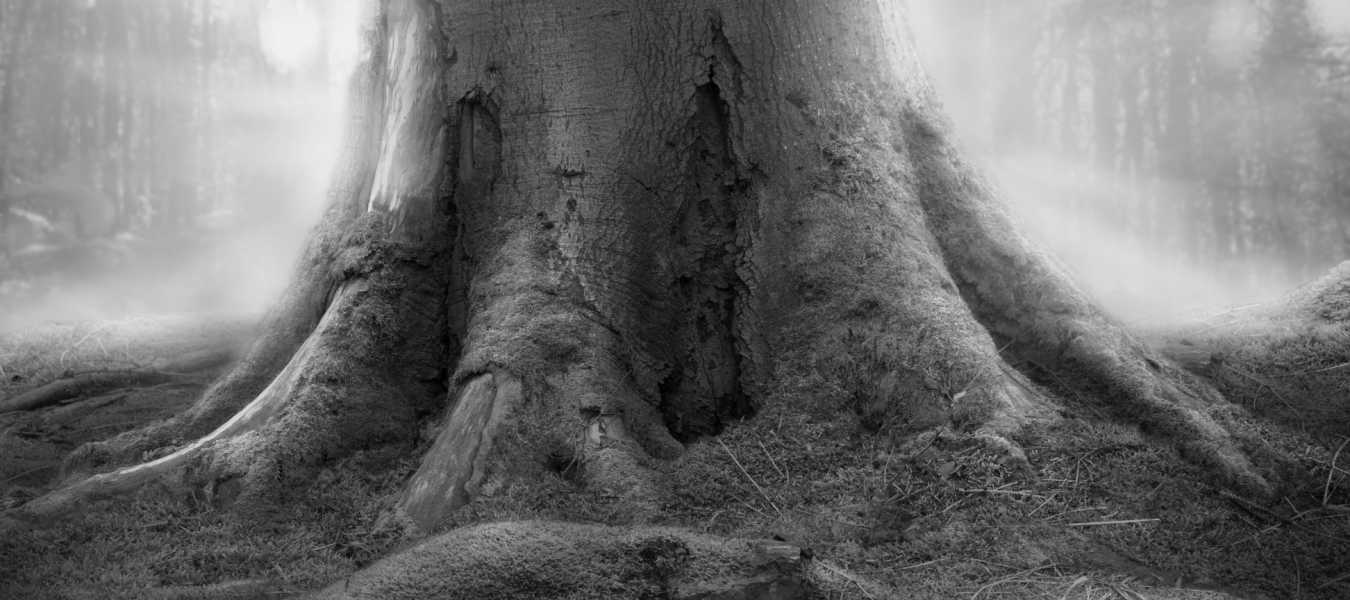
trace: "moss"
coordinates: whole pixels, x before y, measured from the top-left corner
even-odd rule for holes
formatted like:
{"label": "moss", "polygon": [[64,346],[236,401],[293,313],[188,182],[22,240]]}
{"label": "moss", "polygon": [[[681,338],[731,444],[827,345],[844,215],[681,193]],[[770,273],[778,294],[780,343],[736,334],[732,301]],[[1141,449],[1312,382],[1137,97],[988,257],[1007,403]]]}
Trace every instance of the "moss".
{"label": "moss", "polygon": [[[1200,471],[1129,426],[1073,419],[1054,427],[1029,429],[1016,439],[1030,455],[1031,473],[1006,466],[1000,455],[966,433],[937,431],[905,439],[859,434],[859,417],[828,403],[833,392],[817,372],[784,373],[758,417],[729,427],[719,439],[692,443],[684,457],[660,467],[674,493],[656,516],[662,526],[629,533],[596,524],[621,525],[639,521],[617,497],[594,493],[548,466],[548,453],[573,442],[538,437],[551,426],[544,416],[508,432],[528,447],[514,455],[521,478],[498,480],[476,501],[455,514],[451,523],[470,532],[493,531],[495,521],[556,520],[570,523],[520,527],[498,537],[500,554],[476,554],[464,536],[442,546],[453,561],[501,560],[496,569],[524,568],[507,548],[520,544],[585,562],[565,565],[542,559],[574,589],[574,597],[596,597],[594,590],[660,591],[660,582],[715,580],[754,550],[725,544],[782,537],[814,554],[802,575],[824,598],[955,597],[1096,598],[1114,587],[1160,598],[1185,596],[1169,589],[1179,577],[1188,587],[1226,587],[1278,597],[1302,583],[1310,598],[1337,598],[1345,591],[1336,584],[1315,588],[1342,573],[1350,530],[1335,506],[1350,497],[1340,478],[1331,489],[1331,508],[1321,508],[1321,487],[1261,509],[1230,499],[1204,484]],[[153,489],[131,502],[93,508],[54,529],[0,536],[0,596],[35,598],[233,597],[209,584],[265,580],[268,598],[345,580],[350,573],[413,542],[386,517],[417,460],[403,445],[393,445],[322,466],[314,476],[260,513],[219,513],[205,494],[183,501]],[[1270,436],[1271,427],[1237,412],[1226,416],[1313,469],[1330,464],[1329,451],[1293,431]],[[536,577],[523,580],[541,595],[570,593]],[[570,532],[604,530],[589,547]],[[1086,526],[1084,522],[1160,519],[1146,523]],[[463,566],[456,578],[487,571],[481,566]],[[444,574],[449,564],[425,567]]]}
{"label": "moss", "polygon": [[1155,333],[1155,342],[1163,351],[1214,383],[1230,401],[1293,430],[1310,432],[1328,446],[1335,446],[1350,424],[1350,335],[1343,308],[1350,305],[1350,266],[1342,265],[1321,279],[1294,292],[1280,302],[1218,316],[1213,321],[1182,330]]}
{"label": "moss", "polygon": [[[376,598],[393,600],[452,596],[490,599],[541,598],[675,598],[716,597],[717,593],[747,587],[747,582],[766,583],[791,577],[796,566],[786,562],[781,568],[769,558],[757,559],[751,542],[704,536],[673,528],[622,528],[554,522],[528,521],[494,523],[456,529],[395,555],[317,594],[318,598]],[[759,598],[804,598],[804,589],[795,594],[785,593]]]}

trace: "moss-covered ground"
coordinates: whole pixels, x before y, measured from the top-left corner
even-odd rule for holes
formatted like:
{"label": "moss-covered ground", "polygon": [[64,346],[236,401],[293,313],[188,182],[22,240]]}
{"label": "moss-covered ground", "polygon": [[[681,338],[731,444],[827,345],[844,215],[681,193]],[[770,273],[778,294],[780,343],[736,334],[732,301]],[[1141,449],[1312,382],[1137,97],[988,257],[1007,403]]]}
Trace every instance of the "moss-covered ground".
{"label": "moss-covered ground", "polygon": [[[1207,475],[1133,428],[1072,416],[1052,428],[1026,432],[1017,442],[1025,446],[1031,467],[1005,464],[1003,454],[941,430],[906,439],[878,431],[809,374],[781,378],[778,391],[756,417],[730,426],[720,436],[691,444],[683,457],[661,467],[672,493],[661,515],[635,515],[621,502],[577,486],[560,467],[552,480],[494,490],[453,515],[458,524],[541,518],[617,525],[640,521],[716,535],[781,539],[810,550],[807,573],[826,598],[1044,598],[1048,599],[1165,598],[1346,598],[1350,591],[1350,455],[1335,456],[1340,439],[1321,428],[1295,428],[1288,419],[1257,420],[1236,409],[1233,419],[1308,470],[1307,484],[1274,503],[1260,503],[1210,486]],[[244,514],[217,510],[206,497],[176,497],[158,489],[91,508],[53,527],[0,535],[0,598],[286,598],[323,586],[413,542],[383,520],[425,448],[387,447],[363,452],[329,466],[317,480],[273,508]],[[141,365],[246,333],[247,324],[156,321],[64,325],[0,338],[1,394],[13,393],[70,371]],[[8,507],[58,482],[60,457],[76,441],[115,433],[182,408],[200,388],[134,390],[22,414],[0,415],[0,497]]]}

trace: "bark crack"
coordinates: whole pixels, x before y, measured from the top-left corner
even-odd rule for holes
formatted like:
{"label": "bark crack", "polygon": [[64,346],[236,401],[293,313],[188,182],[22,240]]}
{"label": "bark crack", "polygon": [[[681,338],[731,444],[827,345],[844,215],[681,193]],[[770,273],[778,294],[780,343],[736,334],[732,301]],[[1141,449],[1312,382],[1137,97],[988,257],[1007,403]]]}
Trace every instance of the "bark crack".
{"label": "bark crack", "polygon": [[751,198],[751,180],[744,175],[732,149],[729,108],[717,83],[711,80],[695,88],[694,112],[687,126],[692,138],[685,167],[686,191],[673,224],[675,279],[672,286],[674,295],[682,309],[677,326],[680,343],[674,366],[659,386],[663,415],[675,438],[685,440],[718,433],[726,421],[751,414],[754,407],[742,384],[743,356],[748,352],[739,332],[738,318],[749,290],[739,271],[746,251],[742,229]]}

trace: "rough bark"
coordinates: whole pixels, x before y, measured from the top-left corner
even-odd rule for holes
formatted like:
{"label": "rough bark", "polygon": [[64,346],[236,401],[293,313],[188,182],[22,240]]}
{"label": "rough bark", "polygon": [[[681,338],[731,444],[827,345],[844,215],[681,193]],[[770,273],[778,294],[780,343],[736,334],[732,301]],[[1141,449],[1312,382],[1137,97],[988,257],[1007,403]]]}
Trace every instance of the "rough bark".
{"label": "rough bark", "polygon": [[[27,504],[14,517],[47,518],[156,479],[207,490],[221,500],[264,497],[336,457],[371,444],[417,441],[417,420],[448,399],[437,433],[395,512],[414,530],[432,531],[454,523],[455,512],[478,497],[512,495],[550,472],[626,506],[622,522],[657,520],[668,493],[657,465],[771,402],[785,379],[819,381],[821,409],[851,414],[871,433],[902,438],[931,429],[954,430],[1024,461],[1011,437],[1029,425],[1052,422],[1064,411],[1100,411],[1141,424],[1242,490],[1265,494],[1271,489],[1212,413],[1224,404],[1214,392],[1136,342],[1102,315],[1013,230],[995,195],[959,156],[909,42],[900,4],[798,0],[672,2],[519,0],[504,2],[391,0],[382,4],[359,91],[362,109],[335,202],[268,337],[164,439],[193,438],[155,461],[100,474]],[[1018,371],[1095,392],[1090,406],[1063,405]]]}

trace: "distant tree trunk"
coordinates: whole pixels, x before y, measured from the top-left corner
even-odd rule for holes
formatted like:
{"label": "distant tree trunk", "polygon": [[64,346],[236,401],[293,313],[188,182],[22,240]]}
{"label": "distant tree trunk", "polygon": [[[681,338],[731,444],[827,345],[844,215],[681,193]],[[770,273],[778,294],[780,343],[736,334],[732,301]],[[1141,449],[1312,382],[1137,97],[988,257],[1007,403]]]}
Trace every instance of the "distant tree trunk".
{"label": "distant tree trunk", "polygon": [[1127,196],[1130,201],[1127,213],[1127,229],[1131,234],[1147,240],[1153,232],[1154,209],[1145,192],[1145,169],[1146,161],[1142,112],[1145,108],[1144,65],[1137,65],[1128,69],[1122,80],[1120,100],[1122,104],[1122,143],[1120,172],[1128,183]]}
{"label": "distant tree trunk", "polygon": [[156,460],[91,477],[26,504],[18,516],[49,517],[165,477],[225,500],[258,501],[351,450],[415,436],[420,418],[446,411],[445,419],[397,508],[413,529],[431,530],[486,490],[499,497],[531,488],[549,470],[564,470],[588,491],[619,496],[630,522],[656,518],[668,493],[652,466],[782,397],[792,382],[815,381],[820,410],[852,412],[868,432],[900,439],[934,428],[949,429],[1025,460],[1010,437],[1029,425],[1052,422],[1073,406],[1040,391],[1024,372],[1090,391],[1116,419],[1138,422],[1231,485],[1259,495],[1272,490],[1222,423],[1223,399],[1113,326],[1015,232],[996,198],[956,150],[908,39],[903,3],[840,3],[811,0],[668,2],[522,0],[518,2],[389,0],[378,14],[374,48],[354,84],[357,110],[329,209],[291,286],[249,357],[179,421],[84,449],[72,467],[118,463],[180,437],[197,439]]}
{"label": "distant tree trunk", "polygon": [[0,87],[0,122],[0,238],[5,238],[0,245],[0,257],[11,252],[9,234],[11,199],[9,187],[13,179],[14,158],[11,146],[16,137],[15,106],[18,100],[19,72],[23,61],[20,52],[33,5],[31,1],[4,5],[4,15],[0,20]]}
{"label": "distant tree trunk", "polygon": [[1180,237],[1177,247],[1183,249],[1187,257],[1193,260],[1199,259],[1204,246],[1202,242],[1203,231],[1180,225],[1205,223],[1204,198],[1199,187],[1195,185],[1194,104],[1194,64],[1198,32],[1194,24],[1193,2],[1185,2],[1179,16],[1169,23],[1166,30],[1168,49],[1164,135],[1160,141],[1160,173],[1166,185],[1182,192],[1178,197],[1182,205],[1178,214],[1183,218],[1174,228]]}

